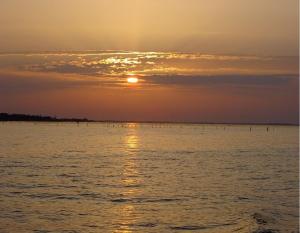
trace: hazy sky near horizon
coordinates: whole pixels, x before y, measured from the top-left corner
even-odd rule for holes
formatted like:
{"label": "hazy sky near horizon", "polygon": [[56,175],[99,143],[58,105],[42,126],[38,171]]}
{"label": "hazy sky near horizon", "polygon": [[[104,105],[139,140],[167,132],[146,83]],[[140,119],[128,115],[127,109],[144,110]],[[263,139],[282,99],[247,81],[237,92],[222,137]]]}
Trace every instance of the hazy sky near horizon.
{"label": "hazy sky near horizon", "polygon": [[[53,115],[64,117],[86,117],[99,120],[114,120],[216,122],[256,123],[260,122],[281,123],[298,123],[299,107],[298,4],[298,0],[126,0],[0,0],[0,112],[8,112]],[[137,84],[127,84],[127,77],[135,77],[140,80]]]}

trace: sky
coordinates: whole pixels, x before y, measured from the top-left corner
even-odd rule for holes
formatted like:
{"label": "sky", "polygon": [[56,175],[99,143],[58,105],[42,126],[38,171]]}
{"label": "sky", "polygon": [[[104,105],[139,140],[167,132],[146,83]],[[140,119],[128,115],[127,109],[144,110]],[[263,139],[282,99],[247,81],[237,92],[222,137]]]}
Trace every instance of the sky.
{"label": "sky", "polygon": [[[298,4],[297,0],[155,0],[27,0],[0,0],[0,112],[27,113],[66,117],[86,117],[97,120],[213,122],[244,123],[298,123],[299,91]],[[136,77],[140,81],[134,85],[127,82],[127,77]]]}

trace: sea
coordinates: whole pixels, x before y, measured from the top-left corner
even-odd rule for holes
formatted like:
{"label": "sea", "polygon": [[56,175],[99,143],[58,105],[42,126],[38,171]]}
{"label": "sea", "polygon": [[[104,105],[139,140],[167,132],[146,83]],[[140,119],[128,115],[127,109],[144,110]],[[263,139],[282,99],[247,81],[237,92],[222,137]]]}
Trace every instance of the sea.
{"label": "sea", "polygon": [[140,123],[76,123],[2,122],[0,126],[0,233],[57,233],[107,233],[155,232],[246,233],[269,233],[278,232],[299,233],[299,126],[263,125],[194,124]]}

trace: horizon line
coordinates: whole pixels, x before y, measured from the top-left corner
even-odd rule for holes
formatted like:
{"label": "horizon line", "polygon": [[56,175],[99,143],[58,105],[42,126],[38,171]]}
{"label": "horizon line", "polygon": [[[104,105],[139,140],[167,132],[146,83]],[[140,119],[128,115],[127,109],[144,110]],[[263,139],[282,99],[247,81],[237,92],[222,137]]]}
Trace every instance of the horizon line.
{"label": "horizon line", "polygon": [[[159,121],[139,120],[108,120],[110,119],[102,120],[94,120],[86,118],[65,117],[61,117],[40,115],[22,114],[18,113],[10,113],[0,112],[0,122],[49,122],[47,123],[61,122],[68,123],[66,122],[83,123],[124,123],[131,124],[129,123],[146,124],[186,124],[209,125],[262,125],[285,126],[299,126],[300,122],[296,123],[278,122],[221,122],[216,122],[194,121],[167,121],[163,120]],[[23,117],[23,119],[11,119],[14,117],[12,116]],[[1,119],[5,114],[9,119]],[[40,118],[35,120],[32,118]]]}

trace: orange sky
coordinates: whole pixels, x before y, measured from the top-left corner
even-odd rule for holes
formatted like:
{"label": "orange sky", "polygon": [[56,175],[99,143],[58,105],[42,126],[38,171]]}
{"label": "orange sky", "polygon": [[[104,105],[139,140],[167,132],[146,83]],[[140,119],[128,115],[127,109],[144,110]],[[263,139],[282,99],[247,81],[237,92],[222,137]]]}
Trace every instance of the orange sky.
{"label": "orange sky", "polygon": [[196,52],[220,54],[227,53],[261,55],[298,55],[298,0],[209,0],[161,0],[157,1],[149,0],[81,0],[72,1],[66,0],[45,0],[41,1],[31,0],[1,0],[0,5],[0,51],[81,50],[115,50]]}
{"label": "orange sky", "polygon": [[[200,0],[169,0],[154,1],[146,0],[80,0],[76,1],[60,0],[27,1],[15,0],[1,0],[0,8],[0,112],[32,113],[72,117],[87,117],[91,119],[106,120],[217,122],[265,122],[298,123],[298,61],[298,0],[244,0],[214,0],[210,1]],[[135,77],[139,79],[139,84],[127,84],[127,77]]]}

